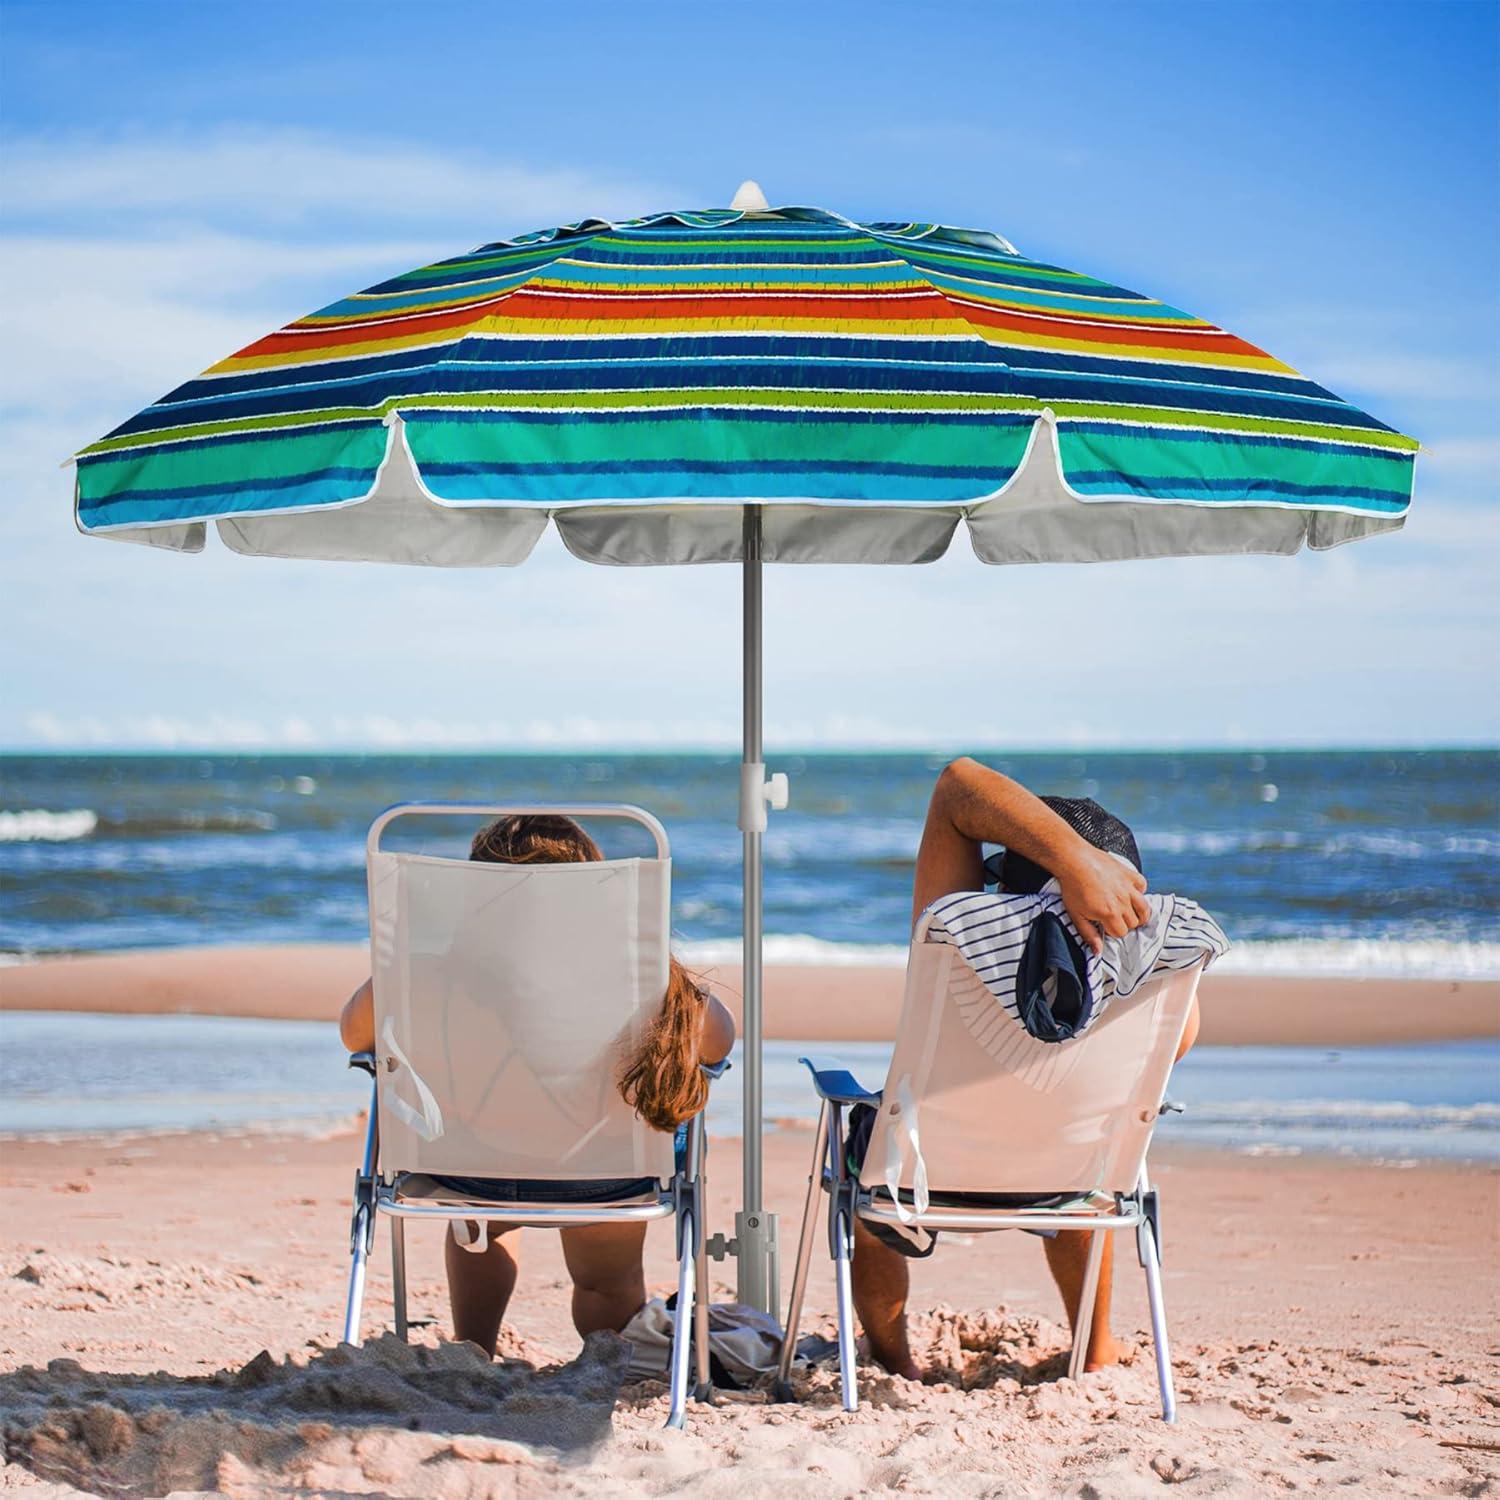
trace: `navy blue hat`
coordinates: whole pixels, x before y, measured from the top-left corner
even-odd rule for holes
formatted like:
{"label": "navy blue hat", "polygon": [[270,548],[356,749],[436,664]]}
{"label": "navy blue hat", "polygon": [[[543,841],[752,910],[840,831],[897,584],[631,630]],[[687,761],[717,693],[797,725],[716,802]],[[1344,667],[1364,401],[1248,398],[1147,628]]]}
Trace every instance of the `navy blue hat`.
{"label": "navy blue hat", "polygon": [[[1122,856],[1139,871],[1143,869],[1136,841],[1128,825],[1091,799],[1043,796],[1041,800],[1090,843],[1102,850]],[[1041,866],[1014,850],[1006,849],[985,859],[986,877],[1008,894],[1033,894],[1040,892],[1053,876]]]}

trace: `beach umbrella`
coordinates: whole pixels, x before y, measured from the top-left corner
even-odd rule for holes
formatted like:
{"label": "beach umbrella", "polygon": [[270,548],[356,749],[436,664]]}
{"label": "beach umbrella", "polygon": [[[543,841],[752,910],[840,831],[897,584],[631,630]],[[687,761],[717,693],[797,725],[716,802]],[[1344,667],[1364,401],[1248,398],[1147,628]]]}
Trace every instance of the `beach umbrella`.
{"label": "beach umbrella", "polygon": [[210,521],[228,547],[246,554],[466,567],[520,565],[550,522],[576,557],[613,566],[738,562],[743,584],[744,1184],[736,1231],[740,1299],[776,1307],[775,1224],[764,1212],[761,1151],[761,839],[768,807],[785,805],[786,779],[767,776],[762,747],[761,579],[764,562],[912,564],[941,556],[961,523],[985,563],[1080,561],[1325,548],[1400,528],[1410,502],[1416,444],[1241,338],[1159,300],[1022,254],[1000,235],[925,223],[857,223],[821,209],[772,208],[749,182],[729,208],[577,223],[499,241],[376,284],[266,336],[173,391],[76,456],[76,522],[84,533],[190,552],[202,549]]}

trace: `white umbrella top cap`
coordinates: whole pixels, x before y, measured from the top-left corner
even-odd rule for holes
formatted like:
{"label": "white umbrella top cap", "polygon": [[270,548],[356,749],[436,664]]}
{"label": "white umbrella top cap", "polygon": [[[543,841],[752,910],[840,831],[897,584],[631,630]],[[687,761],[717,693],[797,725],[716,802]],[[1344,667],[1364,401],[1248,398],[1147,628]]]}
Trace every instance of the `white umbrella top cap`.
{"label": "white umbrella top cap", "polygon": [[770,205],[760,185],[755,180],[745,180],[738,188],[729,205],[732,210],[743,212],[763,212],[769,210]]}

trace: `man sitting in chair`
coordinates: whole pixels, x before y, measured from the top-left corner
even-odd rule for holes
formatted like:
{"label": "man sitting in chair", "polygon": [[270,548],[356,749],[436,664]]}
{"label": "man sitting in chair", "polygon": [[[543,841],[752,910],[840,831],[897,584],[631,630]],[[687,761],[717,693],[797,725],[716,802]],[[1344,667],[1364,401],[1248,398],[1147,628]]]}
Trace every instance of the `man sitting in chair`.
{"label": "man sitting in chair", "polygon": [[[1097,952],[1104,936],[1122,937],[1150,919],[1145,877],[1133,859],[1134,843],[1124,825],[1090,802],[1045,801],[1002,774],[965,757],[943,769],[932,794],[917,860],[913,902],[913,924],[933,902],[952,893],[982,890],[986,884],[983,844],[1001,844],[1008,853],[1001,881],[1012,871],[1031,869],[1038,878],[1055,877],[1068,914],[1083,940]],[[873,1357],[889,1372],[911,1379],[922,1378],[909,1347],[905,1319],[909,1280],[906,1258],[931,1254],[932,1240],[921,1250],[893,1229],[856,1219],[852,1275],[854,1302]],[[1091,1237],[1087,1230],[1062,1230],[1045,1241],[1047,1259],[1071,1322],[1075,1327]],[[1124,1352],[1109,1330],[1113,1237],[1107,1235],[1085,1365],[1091,1371],[1119,1362]],[[869,1138],[870,1111],[851,1120],[849,1147],[855,1171]],[[1179,1058],[1196,1040],[1199,1017],[1195,1001],[1178,1053]],[[1099,846],[1121,842],[1125,856]]]}

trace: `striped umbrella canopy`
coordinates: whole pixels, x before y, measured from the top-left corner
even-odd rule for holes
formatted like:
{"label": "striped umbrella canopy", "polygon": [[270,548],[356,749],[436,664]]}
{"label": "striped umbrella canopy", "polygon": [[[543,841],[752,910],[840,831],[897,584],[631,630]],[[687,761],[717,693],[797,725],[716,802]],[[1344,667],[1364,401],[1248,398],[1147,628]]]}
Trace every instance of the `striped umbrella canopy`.
{"label": "striped umbrella canopy", "polygon": [[240,553],[461,566],[520,564],[551,520],[574,555],[607,564],[741,562],[744,606],[744,734],[740,818],[744,839],[745,1198],[736,1222],[740,1298],[767,1309],[776,1306],[775,1221],[764,1213],[761,1173],[761,834],[786,788],[762,764],[761,562],[908,563],[939,557],[961,521],[984,562],[1070,561],[1324,548],[1401,527],[1411,499],[1416,444],[1241,338],[1152,297],[1024,255],[999,235],[923,223],[857,223],[821,209],[770,209],[753,183],[727,209],[661,214],[617,223],[594,219],[501,241],[381,282],[267,335],[162,398],[77,455],[76,518],[85,533],[194,552],[210,523]]}

